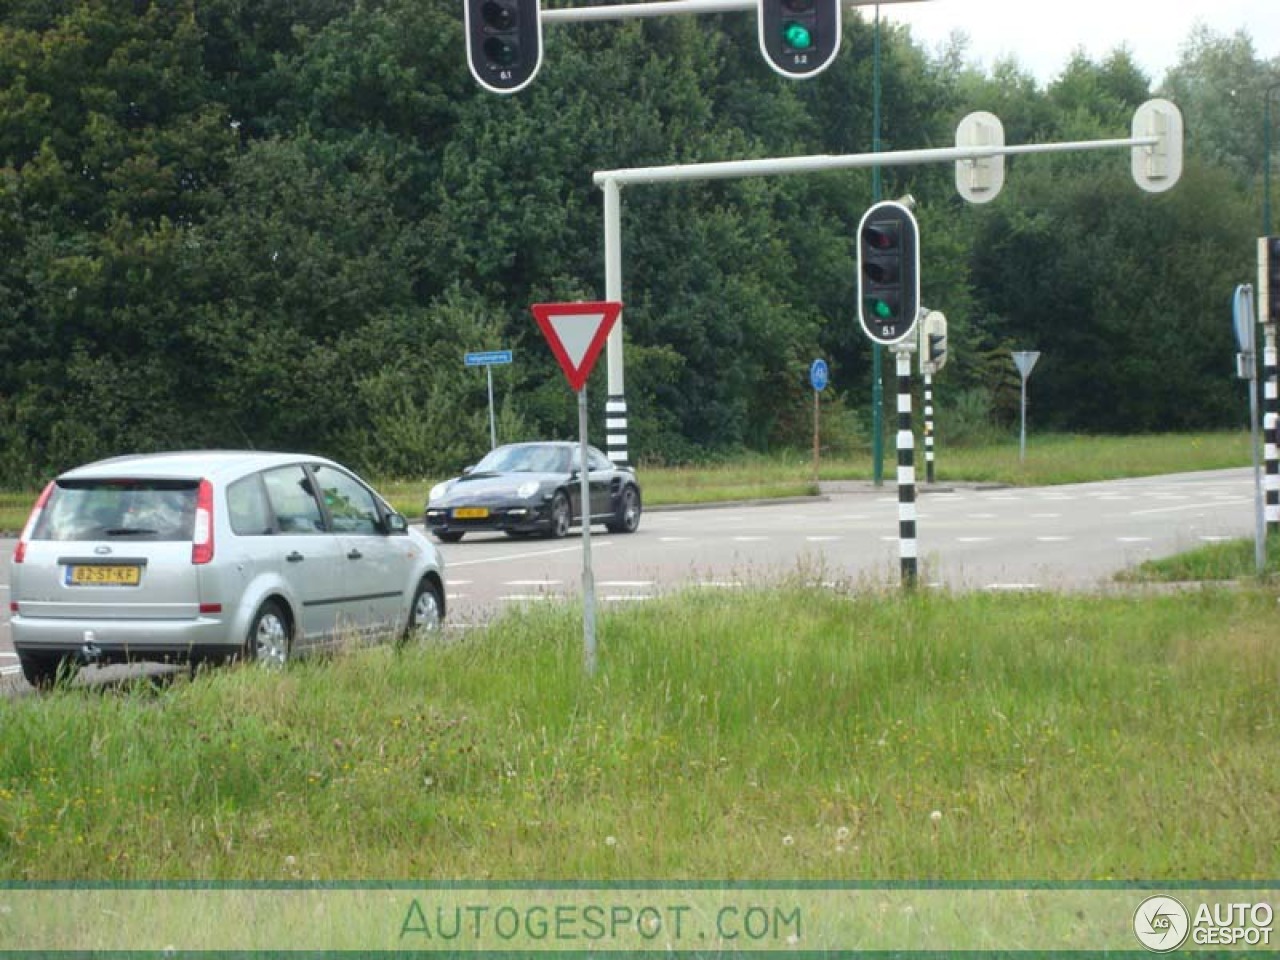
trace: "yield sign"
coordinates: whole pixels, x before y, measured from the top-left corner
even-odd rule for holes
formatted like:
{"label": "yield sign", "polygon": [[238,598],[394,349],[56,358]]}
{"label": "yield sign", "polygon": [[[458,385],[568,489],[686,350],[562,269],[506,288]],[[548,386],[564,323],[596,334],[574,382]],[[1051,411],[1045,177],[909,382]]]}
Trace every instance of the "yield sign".
{"label": "yield sign", "polygon": [[622,303],[615,301],[591,301],[583,302],[533,304],[531,309],[554,354],[574,391],[582,389],[607,338],[622,309]]}

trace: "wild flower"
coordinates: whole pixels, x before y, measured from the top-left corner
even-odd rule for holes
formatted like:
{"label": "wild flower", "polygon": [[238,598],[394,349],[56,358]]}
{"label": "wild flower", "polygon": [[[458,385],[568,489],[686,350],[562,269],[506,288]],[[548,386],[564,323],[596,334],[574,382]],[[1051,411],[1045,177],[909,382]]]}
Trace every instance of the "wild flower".
{"label": "wild flower", "polygon": [[783,836],[782,841],[782,845],[785,847],[790,847],[794,845],[794,837],[789,834]]}

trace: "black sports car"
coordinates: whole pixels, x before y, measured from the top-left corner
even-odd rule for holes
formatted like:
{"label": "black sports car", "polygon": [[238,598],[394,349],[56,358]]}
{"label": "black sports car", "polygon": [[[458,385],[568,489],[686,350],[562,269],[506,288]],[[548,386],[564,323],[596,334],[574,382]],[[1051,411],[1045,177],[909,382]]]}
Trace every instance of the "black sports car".
{"label": "black sports car", "polygon": [[[442,542],[456,542],[470,531],[501,531],[512,537],[537,534],[555,538],[564,537],[571,526],[582,524],[580,446],[574,442],[533,442],[498,446],[460,476],[437,485],[430,491],[424,517],[426,527]],[[638,528],[642,509],[641,489],[632,468],[614,464],[595,447],[587,447],[592,523],[603,523],[611,533],[632,533]]]}

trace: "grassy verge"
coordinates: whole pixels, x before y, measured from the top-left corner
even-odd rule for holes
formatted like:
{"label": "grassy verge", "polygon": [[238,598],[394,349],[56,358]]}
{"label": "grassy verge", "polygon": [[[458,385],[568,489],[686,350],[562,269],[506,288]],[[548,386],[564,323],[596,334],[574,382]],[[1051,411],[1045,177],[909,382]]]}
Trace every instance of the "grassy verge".
{"label": "grassy verge", "polygon": [[1192,593],[1149,598],[843,593],[797,584],[772,591],[696,594],[601,617],[600,669],[592,680],[582,674],[580,613],[560,605],[517,613],[453,643],[401,652],[371,649],[273,674],[247,669],[218,671],[162,689],[70,690],[0,702],[0,877],[9,880],[164,880],[515,879],[1042,880],[1267,878],[1280,869],[1280,705],[1274,595],[1261,591]]}
{"label": "grassy verge", "polygon": [[[1228,581],[1258,580],[1259,576],[1255,541],[1250,538],[1211,544],[1169,557],[1146,561],[1134,568],[1120,572],[1115,578],[1120,581],[1136,583]],[[1268,580],[1280,573],[1280,536],[1267,537],[1261,579]]]}

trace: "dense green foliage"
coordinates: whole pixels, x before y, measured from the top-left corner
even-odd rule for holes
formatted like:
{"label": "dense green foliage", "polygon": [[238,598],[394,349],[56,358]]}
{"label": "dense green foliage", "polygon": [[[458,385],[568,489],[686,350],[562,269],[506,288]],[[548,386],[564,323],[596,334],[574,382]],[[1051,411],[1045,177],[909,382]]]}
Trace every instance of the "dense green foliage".
{"label": "dense green foliage", "polygon": [[[531,302],[603,295],[602,202],[592,171],[650,164],[872,150],[872,26],[863,16],[850,16],[842,55],[822,76],[799,84],[775,76],[761,61],[750,15],[547,27],[545,67],[529,90],[507,98],[482,92],[467,73],[458,0],[0,0],[0,478],[11,487],[88,458],[128,450],[214,445],[302,448],[333,453],[371,472],[409,477],[453,469],[488,443],[484,376],[461,363],[465,350],[514,348],[518,363],[495,374],[503,439],[576,433],[572,399],[527,310]],[[1247,36],[1198,32],[1161,88],[1184,107],[1189,142],[1184,180],[1165,196],[1138,192],[1123,154],[1075,154],[1012,160],[1004,193],[982,209],[957,198],[950,164],[884,170],[884,195],[914,194],[924,235],[925,299],[950,317],[953,361],[942,377],[950,408],[1001,421],[1017,404],[1009,347],[1041,349],[1036,412],[1041,425],[1105,432],[1233,426],[1243,421],[1244,393],[1233,378],[1228,306],[1233,285],[1250,279],[1261,181],[1261,92],[1279,64],[1258,59]],[[782,447],[805,435],[808,362],[828,356],[848,435],[863,433],[872,360],[854,313],[853,227],[872,197],[872,174],[860,172],[627,189],[623,204],[627,385],[633,458],[677,462],[725,451]],[[902,29],[883,30],[883,148],[947,146],[960,116],[979,108],[998,113],[1011,143],[1125,135],[1133,108],[1156,91],[1122,50],[1099,64],[1078,57],[1044,90],[1011,62],[986,73],[965,65],[962,46],[927,54]]]}

